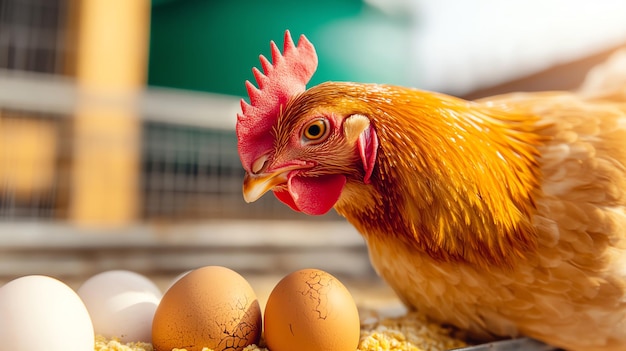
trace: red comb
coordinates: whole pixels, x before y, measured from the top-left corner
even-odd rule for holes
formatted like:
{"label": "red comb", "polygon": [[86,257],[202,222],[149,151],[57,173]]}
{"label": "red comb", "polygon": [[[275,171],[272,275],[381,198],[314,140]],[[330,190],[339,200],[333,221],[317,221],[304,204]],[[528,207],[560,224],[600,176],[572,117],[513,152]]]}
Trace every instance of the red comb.
{"label": "red comb", "polygon": [[306,90],[306,86],[316,69],[317,65],[317,56],[313,46],[302,34],[296,47],[288,30],[284,34],[284,48],[282,54],[274,42],[270,42],[273,65],[262,54],[260,58],[263,74],[256,68],[252,69],[258,88],[246,80],[246,86],[250,100],[250,105],[242,99],[241,103],[242,113],[237,114],[237,123],[236,130],[238,141],[238,149],[243,168],[250,172],[254,161],[274,145],[270,132],[278,117],[281,107],[285,105],[290,98]]}

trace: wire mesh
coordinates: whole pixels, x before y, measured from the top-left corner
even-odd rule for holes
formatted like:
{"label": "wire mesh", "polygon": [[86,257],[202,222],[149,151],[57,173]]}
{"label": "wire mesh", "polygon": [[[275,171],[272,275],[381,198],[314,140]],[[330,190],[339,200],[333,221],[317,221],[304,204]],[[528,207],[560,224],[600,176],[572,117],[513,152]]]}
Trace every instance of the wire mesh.
{"label": "wire mesh", "polygon": [[0,68],[25,71],[62,74],[67,71],[67,58],[72,55],[72,46],[67,17],[69,13],[70,0],[0,0]]}

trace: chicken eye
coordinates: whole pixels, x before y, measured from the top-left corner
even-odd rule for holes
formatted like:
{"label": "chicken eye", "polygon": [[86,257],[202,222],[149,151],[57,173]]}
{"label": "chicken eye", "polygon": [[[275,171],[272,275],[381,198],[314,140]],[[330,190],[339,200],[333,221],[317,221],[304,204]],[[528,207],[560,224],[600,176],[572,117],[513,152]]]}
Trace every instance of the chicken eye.
{"label": "chicken eye", "polygon": [[303,136],[306,141],[320,141],[327,135],[328,131],[328,122],[324,119],[316,119],[308,124],[304,129]]}

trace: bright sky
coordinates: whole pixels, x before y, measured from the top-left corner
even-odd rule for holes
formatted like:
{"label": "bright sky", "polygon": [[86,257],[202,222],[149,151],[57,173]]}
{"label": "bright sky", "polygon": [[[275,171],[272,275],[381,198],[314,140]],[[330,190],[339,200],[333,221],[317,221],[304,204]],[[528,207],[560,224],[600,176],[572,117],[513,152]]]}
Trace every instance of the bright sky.
{"label": "bright sky", "polygon": [[417,19],[412,38],[412,56],[417,64],[412,78],[415,85],[432,90],[443,90],[459,94],[539,71],[555,64],[589,55],[626,42],[626,1],[620,0],[461,0],[368,0],[389,11],[410,11]]}

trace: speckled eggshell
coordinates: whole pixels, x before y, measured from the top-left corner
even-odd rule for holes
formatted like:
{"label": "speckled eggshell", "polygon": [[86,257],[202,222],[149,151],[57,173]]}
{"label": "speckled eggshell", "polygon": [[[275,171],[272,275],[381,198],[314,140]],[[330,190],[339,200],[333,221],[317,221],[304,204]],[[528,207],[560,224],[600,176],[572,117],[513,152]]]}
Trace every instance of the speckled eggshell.
{"label": "speckled eggshell", "polygon": [[264,314],[265,340],[269,349],[273,351],[319,351],[323,350],[346,351],[355,351],[358,345],[360,334],[360,322],[357,308],[351,295],[344,285],[337,279],[328,273],[315,269],[304,269],[292,273],[281,280],[272,291],[268,299]]}
{"label": "speckled eggshell", "polygon": [[260,307],[256,296],[251,286],[241,275],[227,268],[218,266],[208,266],[191,271],[173,284],[165,293],[155,313],[152,326],[152,343],[156,351],[169,351],[175,348],[184,348],[188,351],[201,351],[204,346],[216,351],[229,350],[242,350],[248,345],[258,343],[261,334],[262,322]]}

